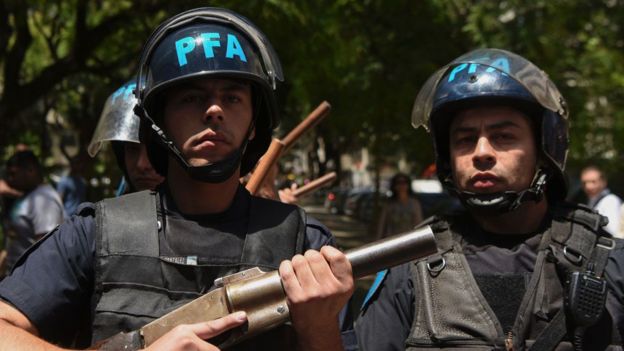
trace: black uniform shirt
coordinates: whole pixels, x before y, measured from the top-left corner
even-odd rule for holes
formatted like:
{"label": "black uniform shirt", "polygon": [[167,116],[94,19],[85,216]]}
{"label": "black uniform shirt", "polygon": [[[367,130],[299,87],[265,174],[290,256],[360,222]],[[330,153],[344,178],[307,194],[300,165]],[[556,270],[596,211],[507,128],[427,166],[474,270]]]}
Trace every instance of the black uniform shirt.
{"label": "black uniform shirt", "polygon": [[[410,332],[415,310],[415,282],[412,278],[408,264],[404,264],[389,270],[380,286],[364,308],[364,312],[356,321],[355,330],[360,350],[405,350],[405,342]],[[506,237],[484,232],[473,222],[470,237],[463,239],[461,245],[473,275],[519,274],[527,276],[532,273],[536,258],[536,251],[542,235],[534,233],[523,236]],[[611,253],[606,269],[606,278],[610,289],[607,303],[607,307],[621,336],[624,330],[624,241],[618,240],[616,247]],[[492,305],[491,297],[486,294],[485,289],[481,289],[487,301]],[[513,293],[522,297],[523,291]],[[352,349],[355,345],[344,345]],[[481,285],[477,277],[477,282]]]}
{"label": "black uniform shirt", "polygon": [[[0,282],[0,297],[21,311],[37,328],[44,339],[64,345],[71,345],[74,332],[85,325],[91,325],[93,304],[95,237],[95,227],[94,204],[87,203],[82,205],[82,211],[72,217],[37,243],[20,260],[10,275]],[[191,220],[221,230],[224,234],[218,238],[204,238],[197,240],[198,233],[180,233],[166,238],[167,247],[161,247],[165,254],[185,255],[200,252],[230,255],[241,248],[227,246],[230,236],[244,235],[247,210],[251,196],[241,185],[229,209],[220,214],[204,216],[182,216],[167,194],[161,191],[160,195],[166,211],[174,218]],[[318,249],[325,245],[335,245],[334,239],[328,229],[312,218],[308,217],[304,242],[304,249]]]}

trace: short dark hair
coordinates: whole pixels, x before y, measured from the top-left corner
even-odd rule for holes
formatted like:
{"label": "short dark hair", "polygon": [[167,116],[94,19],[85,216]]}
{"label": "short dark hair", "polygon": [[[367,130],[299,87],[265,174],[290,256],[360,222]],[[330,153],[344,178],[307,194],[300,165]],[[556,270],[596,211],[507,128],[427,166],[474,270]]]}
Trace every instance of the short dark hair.
{"label": "short dark hair", "polygon": [[592,165],[594,164],[586,166],[582,169],[581,174],[582,174],[588,171],[595,171],[599,173],[601,179],[606,181],[607,179],[606,174],[596,165]]}
{"label": "short dark hair", "polygon": [[24,150],[26,151],[21,151],[17,152],[10,157],[7,161],[6,166],[7,168],[12,167],[17,167],[21,169],[25,169],[31,167],[35,169],[38,174],[42,174],[42,168],[38,158],[33,152],[29,150]]}
{"label": "short dark hair", "polygon": [[390,182],[391,198],[392,199],[394,200],[398,198],[398,194],[396,188],[399,182],[401,181],[405,181],[408,185],[408,195],[413,197],[414,193],[411,187],[411,179],[409,175],[404,173],[397,173],[392,177]]}

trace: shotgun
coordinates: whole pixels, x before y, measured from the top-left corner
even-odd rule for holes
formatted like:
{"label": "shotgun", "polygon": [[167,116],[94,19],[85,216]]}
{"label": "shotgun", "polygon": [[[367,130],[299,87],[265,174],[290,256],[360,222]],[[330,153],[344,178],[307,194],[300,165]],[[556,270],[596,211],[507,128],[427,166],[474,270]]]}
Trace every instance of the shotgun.
{"label": "shotgun", "polygon": [[[119,333],[98,344],[101,350],[137,350],[148,346],[179,324],[189,324],[216,319],[237,311],[245,311],[247,315],[247,324],[242,328],[236,328],[218,347],[226,348],[285,323],[289,321],[289,312],[285,293],[277,271],[265,272],[256,267],[220,278],[215,281],[216,289],[157,319],[137,330]],[[357,279],[374,273],[381,270],[430,255],[437,251],[433,233],[429,225],[409,232],[393,236],[344,252],[352,266],[353,276]]]}

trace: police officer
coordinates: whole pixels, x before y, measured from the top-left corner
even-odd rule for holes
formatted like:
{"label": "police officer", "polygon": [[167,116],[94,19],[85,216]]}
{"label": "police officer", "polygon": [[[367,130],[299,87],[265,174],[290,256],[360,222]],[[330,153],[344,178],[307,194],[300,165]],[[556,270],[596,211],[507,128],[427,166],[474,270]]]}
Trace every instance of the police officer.
{"label": "police officer", "polygon": [[[297,207],[251,196],[239,182],[240,175],[246,174],[268,147],[273,129],[278,121],[274,90],[283,73],[278,59],[264,34],[245,18],[226,9],[201,8],[175,15],[156,29],[144,47],[136,90],[138,101],[135,112],[141,117],[150,159],[156,170],[166,176],[166,183],[157,192],[143,191],[83,207],[79,213],[43,239],[24,256],[10,275],[0,285],[0,349],[54,349],[53,345],[84,347],[124,330],[133,330],[211,290],[215,278],[255,266],[265,269],[278,269],[287,295],[297,348],[304,350],[329,350],[341,348],[337,316],[353,290],[350,264],[339,251],[327,245],[333,243],[331,233]],[[215,321],[181,326],[172,330],[148,348],[165,350],[214,350],[214,346],[203,341],[245,322],[245,313],[235,313]],[[277,331],[242,344],[240,349],[253,350],[276,349],[285,338]]]}
{"label": "police officer", "polygon": [[165,179],[155,171],[148,158],[146,146],[140,143],[139,133],[140,127],[140,118],[133,113],[137,100],[133,93],[136,86],[135,79],[120,87],[108,97],[87,151],[91,157],[95,157],[104,142],[110,141],[119,167],[124,175],[118,191],[118,195],[131,192],[156,188]]}
{"label": "police officer", "polygon": [[475,349],[480,350],[592,350],[619,349],[623,325],[622,243],[609,237],[602,228],[605,223],[602,217],[586,207],[563,203],[566,193],[564,168],[568,146],[568,111],[564,99],[545,73],[523,57],[504,50],[480,49],[461,56],[435,73],[425,84],[417,96],[412,116],[413,126],[424,126],[429,130],[434,143],[438,177],[450,191],[461,200],[465,211],[449,216],[432,218],[428,222],[434,230],[439,250],[437,255],[379,273],[363,307],[355,329],[361,350]]}

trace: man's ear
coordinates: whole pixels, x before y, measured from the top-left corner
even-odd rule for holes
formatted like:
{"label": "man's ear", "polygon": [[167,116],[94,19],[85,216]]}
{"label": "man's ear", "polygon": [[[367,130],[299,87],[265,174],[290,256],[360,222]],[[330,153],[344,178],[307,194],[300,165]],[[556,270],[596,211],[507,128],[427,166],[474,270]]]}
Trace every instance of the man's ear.
{"label": "man's ear", "polygon": [[254,127],[251,132],[248,139],[250,141],[254,139],[255,137],[255,127]]}

